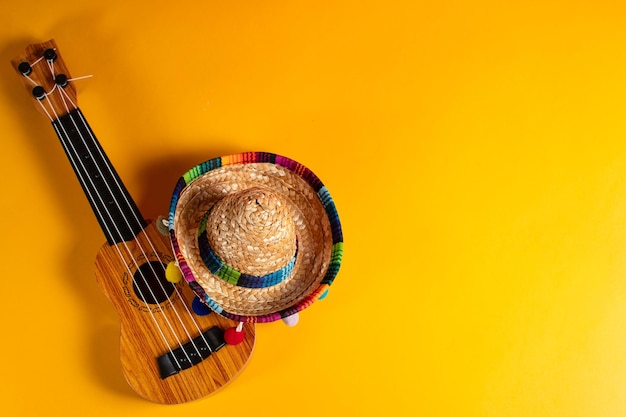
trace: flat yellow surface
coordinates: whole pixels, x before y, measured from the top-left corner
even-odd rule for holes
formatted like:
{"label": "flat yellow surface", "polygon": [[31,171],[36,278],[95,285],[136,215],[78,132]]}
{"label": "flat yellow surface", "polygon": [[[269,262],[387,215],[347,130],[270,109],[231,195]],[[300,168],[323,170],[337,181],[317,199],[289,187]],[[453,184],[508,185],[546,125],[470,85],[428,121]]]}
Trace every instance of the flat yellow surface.
{"label": "flat yellow surface", "polygon": [[[4,293],[1,298],[0,407],[4,416],[380,416],[624,417],[626,411],[626,5],[617,0],[433,1],[81,1],[5,1],[0,18],[0,109]],[[337,204],[346,240],[344,263],[328,298],[306,309],[295,329],[276,323],[259,326],[256,350],[248,368],[222,392],[193,403],[167,407],[146,402],[130,391],[120,372],[117,349],[119,325],[116,313],[93,281],[93,259],[104,239],[48,121],[37,112],[8,62],[29,44],[55,38],[73,75],[95,75],[78,83],[80,105],[146,218],[166,213],[177,176],[202,160],[237,152],[262,150],[286,155],[310,167],[327,185]]]}

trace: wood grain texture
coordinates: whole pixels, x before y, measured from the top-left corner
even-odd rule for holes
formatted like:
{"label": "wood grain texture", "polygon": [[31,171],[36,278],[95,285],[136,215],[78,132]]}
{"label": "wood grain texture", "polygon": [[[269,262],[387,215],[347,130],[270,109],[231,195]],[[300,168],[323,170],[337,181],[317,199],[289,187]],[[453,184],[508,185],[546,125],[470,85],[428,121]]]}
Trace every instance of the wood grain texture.
{"label": "wood grain texture", "polygon": [[101,288],[114,305],[121,321],[121,339],[120,343],[122,371],[129,384],[139,395],[153,402],[171,404],[192,401],[214,393],[239,374],[246,365],[253,351],[255,339],[255,324],[244,324],[245,339],[240,345],[227,345],[197,365],[165,379],[160,377],[156,359],[168,351],[168,345],[173,348],[178,347],[178,342],[186,343],[203,331],[215,325],[224,330],[237,324],[214,313],[204,316],[197,316],[192,312],[191,305],[194,295],[184,280],[178,283],[170,300],[157,304],[146,304],[133,292],[132,277],[140,265],[149,262],[167,263],[173,259],[168,238],[158,232],[152,222],[134,241],[121,243],[113,246],[105,245],[96,258],[96,279]]}

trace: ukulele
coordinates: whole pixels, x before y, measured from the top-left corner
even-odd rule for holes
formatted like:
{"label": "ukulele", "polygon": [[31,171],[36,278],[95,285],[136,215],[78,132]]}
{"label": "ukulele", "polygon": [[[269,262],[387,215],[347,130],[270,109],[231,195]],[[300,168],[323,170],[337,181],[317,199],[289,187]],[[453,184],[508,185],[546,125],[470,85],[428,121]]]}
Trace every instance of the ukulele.
{"label": "ukulele", "polygon": [[12,61],[14,67],[22,77],[27,88],[32,94],[36,107],[49,118],[107,240],[95,259],[96,281],[115,307],[120,319],[120,356],[123,375],[133,390],[143,397],[156,403],[177,404],[202,398],[218,390],[239,374],[246,365],[253,351],[255,338],[255,324],[246,323],[243,329],[246,336],[243,342],[236,345],[225,345],[224,332],[235,323],[212,312],[197,300],[185,281],[168,280],[165,272],[168,264],[174,261],[169,237],[159,231],[157,224],[144,219],[78,107],[76,88],[54,40],[39,44],[29,45],[23,55]]}

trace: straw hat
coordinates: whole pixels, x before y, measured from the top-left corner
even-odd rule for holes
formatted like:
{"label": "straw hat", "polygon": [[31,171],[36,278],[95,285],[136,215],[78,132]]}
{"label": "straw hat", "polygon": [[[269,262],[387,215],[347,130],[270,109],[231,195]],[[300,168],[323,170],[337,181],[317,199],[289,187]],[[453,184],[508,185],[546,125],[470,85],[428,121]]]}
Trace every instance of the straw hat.
{"label": "straw hat", "polygon": [[181,177],[174,190],[169,213],[169,231],[173,249],[183,276],[200,299],[213,310],[227,318],[242,322],[269,322],[290,316],[302,310],[324,295],[338,273],[343,251],[343,236],[335,205],[327,190],[317,176],[306,167],[286,157],[269,153],[250,152],[213,159],[196,166]]}

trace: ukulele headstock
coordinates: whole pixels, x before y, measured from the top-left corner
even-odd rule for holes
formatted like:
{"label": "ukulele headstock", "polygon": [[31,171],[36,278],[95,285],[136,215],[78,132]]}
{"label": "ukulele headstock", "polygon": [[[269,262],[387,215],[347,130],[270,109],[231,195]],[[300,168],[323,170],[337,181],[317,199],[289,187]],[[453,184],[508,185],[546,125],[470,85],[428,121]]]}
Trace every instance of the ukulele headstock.
{"label": "ukulele headstock", "polygon": [[49,117],[51,121],[61,117],[77,107],[77,92],[69,72],[61,56],[54,40],[50,40],[42,43],[29,45],[23,54],[11,61],[14,68],[21,76],[38,110]]}

